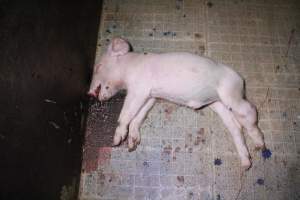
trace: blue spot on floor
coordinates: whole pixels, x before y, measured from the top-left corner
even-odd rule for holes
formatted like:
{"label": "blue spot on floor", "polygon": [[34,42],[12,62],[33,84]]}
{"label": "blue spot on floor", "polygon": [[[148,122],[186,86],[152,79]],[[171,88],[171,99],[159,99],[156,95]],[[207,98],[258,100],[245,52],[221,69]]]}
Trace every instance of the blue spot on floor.
{"label": "blue spot on floor", "polygon": [[146,161],[144,161],[143,164],[143,166],[148,167],[149,167],[149,163]]}
{"label": "blue spot on floor", "polygon": [[270,158],[272,154],[272,152],[268,149],[264,149],[262,152],[262,156],[264,159],[265,160]]}
{"label": "blue spot on floor", "polygon": [[217,157],[214,161],[214,164],[217,165],[221,165],[222,164],[222,160],[218,158]]}
{"label": "blue spot on floor", "polygon": [[264,185],[264,179],[260,178],[258,179],[257,179],[256,183],[259,185]]}

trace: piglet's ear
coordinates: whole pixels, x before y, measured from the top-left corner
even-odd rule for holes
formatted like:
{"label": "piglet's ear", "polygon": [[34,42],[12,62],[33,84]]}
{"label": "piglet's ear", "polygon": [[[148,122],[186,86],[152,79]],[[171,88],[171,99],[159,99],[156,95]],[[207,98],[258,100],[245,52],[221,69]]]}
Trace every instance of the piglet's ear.
{"label": "piglet's ear", "polygon": [[125,40],[121,38],[113,38],[108,48],[108,53],[113,56],[120,56],[126,54],[128,51],[129,53],[129,47],[130,49],[128,42]]}

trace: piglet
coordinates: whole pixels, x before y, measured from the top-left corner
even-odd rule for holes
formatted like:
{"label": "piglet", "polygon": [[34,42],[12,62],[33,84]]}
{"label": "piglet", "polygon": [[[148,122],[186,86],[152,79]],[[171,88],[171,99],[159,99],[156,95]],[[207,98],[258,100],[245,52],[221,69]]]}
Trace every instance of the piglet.
{"label": "piglet", "polygon": [[114,38],[109,45],[107,50],[102,56],[99,62],[94,67],[92,80],[88,94],[97,98],[101,101],[107,100],[123,89],[127,90],[127,95],[122,110],[118,119],[118,126],[115,132],[113,144],[118,145],[128,136],[128,145],[129,149],[134,149],[140,143],[141,139],[139,129],[148,112],[154,104],[157,98],[167,100],[194,109],[199,109],[205,106],[209,107],[219,115],[231,134],[235,145],[241,160],[241,165],[247,170],[251,165],[250,156],[242,132],[242,128],[251,137],[256,147],[261,149],[265,146],[262,133],[257,125],[257,112],[255,106],[245,99],[244,94],[244,81],[239,74],[227,66],[209,58],[196,55],[189,53],[179,52],[158,54],[152,53],[141,53],[129,52],[130,48],[129,44],[125,39],[119,38]]}

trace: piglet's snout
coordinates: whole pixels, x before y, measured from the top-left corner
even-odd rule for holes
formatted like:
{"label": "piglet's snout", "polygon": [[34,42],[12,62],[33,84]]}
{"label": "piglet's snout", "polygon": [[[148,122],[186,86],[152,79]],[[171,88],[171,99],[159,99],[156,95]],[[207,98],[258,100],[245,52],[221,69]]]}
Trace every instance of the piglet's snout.
{"label": "piglet's snout", "polygon": [[91,89],[87,94],[92,97],[97,98],[100,92],[101,86],[100,84],[96,89],[97,90],[92,91]]}
{"label": "piglet's snout", "polygon": [[95,98],[97,97],[95,93],[93,92],[88,92],[87,95]]}

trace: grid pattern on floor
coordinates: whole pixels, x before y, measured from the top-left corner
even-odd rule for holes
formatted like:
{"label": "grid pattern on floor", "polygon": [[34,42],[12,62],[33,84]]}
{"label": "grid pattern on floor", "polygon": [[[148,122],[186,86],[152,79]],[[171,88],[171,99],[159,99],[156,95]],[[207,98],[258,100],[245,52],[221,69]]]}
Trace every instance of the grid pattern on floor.
{"label": "grid pattern on floor", "polygon": [[[81,178],[80,199],[173,199],[233,200],[240,191],[239,199],[251,200],[274,199],[300,199],[300,165],[299,161],[300,145],[300,58],[300,7],[298,1],[221,0],[150,0],[104,0],[96,58],[96,63],[112,37],[121,36],[128,39],[136,52],[160,52],[185,51],[208,56],[231,66],[246,79],[246,90],[248,99],[258,107],[259,115],[259,125],[264,133],[266,143],[272,154],[271,158],[264,160],[260,153],[255,150],[250,138],[246,135],[246,139],[253,162],[253,167],[242,176],[238,157],[231,137],[218,116],[208,109],[196,111],[163,101],[158,102],[150,112],[141,129],[142,141],[135,152],[128,152],[125,144],[119,147],[110,148],[110,143],[94,142],[91,146],[85,145],[83,170]],[[102,132],[109,132],[111,139],[122,102],[118,100],[110,104],[95,103],[91,106],[87,122],[86,138],[92,136],[102,138]],[[112,120],[107,124],[107,116],[112,116]]]}

